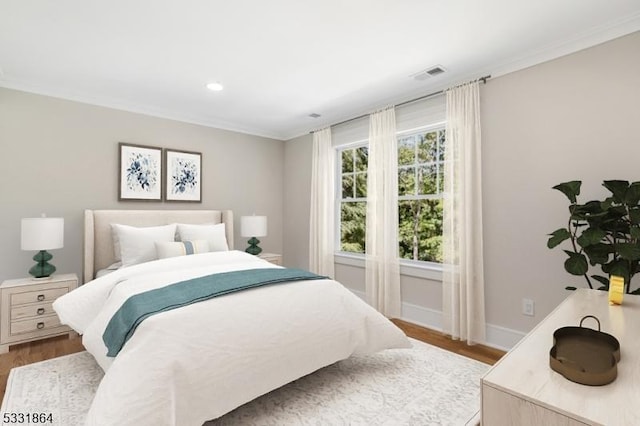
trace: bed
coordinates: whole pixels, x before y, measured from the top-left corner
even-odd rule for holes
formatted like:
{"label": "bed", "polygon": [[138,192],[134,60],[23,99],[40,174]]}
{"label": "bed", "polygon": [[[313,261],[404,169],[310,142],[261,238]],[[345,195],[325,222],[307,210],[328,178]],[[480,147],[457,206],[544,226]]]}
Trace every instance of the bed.
{"label": "bed", "polygon": [[199,426],[290,382],[353,355],[365,355],[389,348],[403,348],[412,346],[402,331],[336,281],[326,278],[295,281],[263,286],[206,300],[150,316],[140,323],[115,356],[109,356],[105,337],[113,319],[131,299],[145,297],[152,292],[206,277],[255,271],[271,273],[280,267],[241,251],[223,250],[147,261],[112,270],[94,279],[99,271],[107,269],[116,261],[113,225],[145,228],[162,227],[172,223],[223,225],[228,247],[233,249],[233,214],[229,211],[155,211],[97,210],[85,212],[84,286],[55,301],[54,307],[62,322],[83,335],[83,344],[105,372],[87,416],[87,425],[160,425]]}

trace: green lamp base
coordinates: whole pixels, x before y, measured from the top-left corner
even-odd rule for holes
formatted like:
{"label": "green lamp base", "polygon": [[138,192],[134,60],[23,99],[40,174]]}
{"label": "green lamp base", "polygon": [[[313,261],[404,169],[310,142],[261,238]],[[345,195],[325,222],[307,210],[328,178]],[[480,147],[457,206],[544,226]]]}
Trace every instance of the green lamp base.
{"label": "green lamp base", "polygon": [[260,242],[257,238],[253,237],[252,238],[248,240],[249,247],[245,250],[248,254],[249,253],[253,255],[257,255],[259,254],[263,251],[262,250],[258,245]]}
{"label": "green lamp base", "polygon": [[32,259],[38,263],[29,269],[29,273],[35,278],[44,278],[48,277],[56,271],[56,267],[47,262],[53,258],[51,254],[44,250],[40,250]]}

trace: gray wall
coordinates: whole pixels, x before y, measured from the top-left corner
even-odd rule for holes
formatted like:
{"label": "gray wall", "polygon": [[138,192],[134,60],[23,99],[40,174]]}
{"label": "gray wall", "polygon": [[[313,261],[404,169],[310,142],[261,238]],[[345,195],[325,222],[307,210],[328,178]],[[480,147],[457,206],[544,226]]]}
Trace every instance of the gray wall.
{"label": "gray wall", "polygon": [[[261,239],[264,251],[282,253],[282,233],[284,142],[276,140],[216,129],[0,88],[0,261],[0,280],[28,276],[27,271],[33,263],[31,259],[34,253],[20,251],[20,218],[38,216],[44,211],[48,216],[60,216],[65,218],[65,248],[52,251],[54,264],[60,272],[82,273],[82,217],[84,209],[232,209],[235,215],[235,248],[245,248],[246,239],[240,237],[239,216],[254,213],[267,215],[269,235]],[[203,203],[118,202],[118,142],[124,142],[202,152],[203,156]]]}
{"label": "gray wall", "polygon": [[[489,81],[482,95],[485,274],[487,288],[487,322],[521,330],[529,330],[567,295],[564,286],[571,284],[582,287],[586,286],[584,279],[571,277],[562,269],[565,256],[559,249],[546,249],[547,234],[566,225],[568,200],[562,194],[550,188],[558,183],[574,179],[583,181],[581,201],[604,196],[607,192],[600,184],[607,179],[640,180],[640,31],[601,45],[518,72]],[[536,316],[531,318],[521,315],[521,300],[524,296],[536,301]]]}
{"label": "gray wall", "polygon": [[310,205],[311,162],[312,152],[312,136],[308,134],[286,142],[284,150],[284,216],[283,221],[286,225],[284,236],[284,249],[283,258],[287,266],[307,269],[309,265],[309,227]]}
{"label": "gray wall", "polygon": [[[566,224],[567,203],[563,195],[550,188],[557,183],[574,179],[583,180],[584,201],[606,194],[600,183],[606,179],[640,180],[640,32],[598,46],[517,72],[492,79],[481,89],[483,145],[483,196],[485,267],[487,322],[494,326],[494,331],[528,331],[554,308],[567,294],[563,286],[571,284],[585,286],[583,282],[568,275],[563,269],[564,254],[558,249],[551,251],[546,248],[547,234]],[[309,193],[311,154],[311,137],[305,136],[287,141],[285,149],[286,194],[284,255],[303,268],[307,263]],[[423,313],[434,314],[441,310],[441,290],[438,282],[412,277],[402,277],[404,307],[421,307]],[[342,265],[336,268],[336,277],[356,291],[364,291],[364,273],[357,267]],[[532,298],[536,304],[535,317],[521,315],[522,297]]]}

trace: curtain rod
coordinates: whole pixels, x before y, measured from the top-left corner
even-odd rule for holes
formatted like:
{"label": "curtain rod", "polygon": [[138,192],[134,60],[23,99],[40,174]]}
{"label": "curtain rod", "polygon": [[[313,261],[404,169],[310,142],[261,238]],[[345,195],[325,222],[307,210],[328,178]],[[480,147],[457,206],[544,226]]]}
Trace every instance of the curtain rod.
{"label": "curtain rod", "polygon": [[[395,105],[395,107],[403,106],[412,103],[430,98],[444,93],[448,90],[452,88],[460,87],[462,85],[456,85],[458,86],[453,86],[449,89],[445,89],[415,98]],[[322,128],[337,126],[366,117],[370,115],[369,113],[348,119],[342,121],[328,126]],[[486,83],[487,80],[491,78],[491,74],[486,76],[482,77],[475,80],[472,80],[468,83],[479,82]],[[311,134],[316,130],[308,132]]]}

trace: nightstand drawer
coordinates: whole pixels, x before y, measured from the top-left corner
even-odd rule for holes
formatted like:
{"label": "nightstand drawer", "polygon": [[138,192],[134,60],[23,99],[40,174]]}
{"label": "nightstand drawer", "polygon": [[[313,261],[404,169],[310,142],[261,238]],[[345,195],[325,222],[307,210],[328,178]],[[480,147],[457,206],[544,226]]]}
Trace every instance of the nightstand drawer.
{"label": "nightstand drawer", "polygon": [[41,331],[61,326],[59,319],[56,314],[44,317],[20,321],[15,321],[11,322],[10,329],[10,334],[13,335]]}
{"label": "nightstand drawer", "polygon": [[58,288],[51,288],[35,291],[29,291],[11,294],[11,298],[10,302],[11,306],[22,305],[22,304],[42,302],[53,302],[59,297],[69,292],[69,287],[60,287]]}
{"label": "nightstand drawer", "polygon": [[11,321],[19,320],[34,317],[38,317],[46,315],[54,314],[55,312],[52,307],[52,302],[47,302],[49,303],[44,303],[18,306],[11,309],[11,315],[10,317]]}

